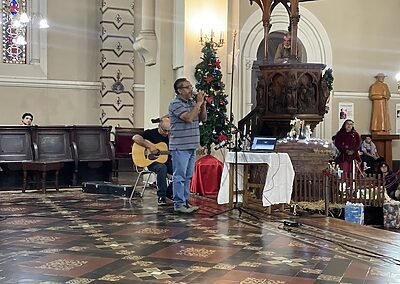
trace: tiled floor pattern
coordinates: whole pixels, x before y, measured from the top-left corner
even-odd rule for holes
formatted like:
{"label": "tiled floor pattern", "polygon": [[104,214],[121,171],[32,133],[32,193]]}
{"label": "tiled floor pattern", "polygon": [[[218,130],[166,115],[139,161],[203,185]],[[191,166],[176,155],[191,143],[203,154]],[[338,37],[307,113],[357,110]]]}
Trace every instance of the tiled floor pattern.
{"label": "tiled floor pattern", "polygon": [[330,228],[319,228],[307,225],[283,231],[282,219],[262,216],[260,221],[244,214],[239,219],[236,211],[210,218],[212,214],[224,209],[211,199],[196,197],[191,201],[202,208],[199,212],[188,216],[175,214],[171,207],[157,207],[155,194],[149,191],[143,199],[137,198],[130,204],[126,198],[104,195],[86,194],[76,190],[44,194],[34,192],[22,193],[0,192],[0,215],[7,219],[0,221],[0,283],[66,283],[70,284],[87,283],[241,283],[245,284],[284,283],[400,283],[400,243],[389,245],[363,237],[358,238]]}

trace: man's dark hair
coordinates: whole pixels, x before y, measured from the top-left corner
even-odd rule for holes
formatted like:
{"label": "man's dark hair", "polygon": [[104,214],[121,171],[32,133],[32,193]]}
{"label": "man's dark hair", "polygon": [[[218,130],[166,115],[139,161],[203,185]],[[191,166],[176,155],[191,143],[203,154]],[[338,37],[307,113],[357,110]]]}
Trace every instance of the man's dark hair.
{"label": "man's dark hair", "polygon": [[179,95],[178,89],[181,88],[184,82],[189,81],[185,78],[178,78],[174,83],[174,89],[175,93]]}
{"label": "man's dark hair", "polygon": [[25,117],[30,116],[32,119],[33,121],[33,115],[34,114],[27,112],[22,115],[22,119],[25,119]]}

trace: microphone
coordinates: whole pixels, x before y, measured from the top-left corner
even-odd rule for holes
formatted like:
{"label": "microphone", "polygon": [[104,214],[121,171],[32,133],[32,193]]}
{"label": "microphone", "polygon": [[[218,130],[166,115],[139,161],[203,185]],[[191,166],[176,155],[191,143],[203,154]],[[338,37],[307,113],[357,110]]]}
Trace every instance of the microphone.
{"label": "microphone", "polygon": [[203,90],[197,90],[199,91],[194,91],[193,90],[192,95],[194,98],[198,98],[197,97],[200,91],[203,91],[204,93],[204,99],[205,99],[210,96],[210,95]]}
{"label": "microphone", "polygon": [[217,144],[214,148],[216,150],[218,150],[222,148],[226,145],[228,144],[228,140],[225,140]]}

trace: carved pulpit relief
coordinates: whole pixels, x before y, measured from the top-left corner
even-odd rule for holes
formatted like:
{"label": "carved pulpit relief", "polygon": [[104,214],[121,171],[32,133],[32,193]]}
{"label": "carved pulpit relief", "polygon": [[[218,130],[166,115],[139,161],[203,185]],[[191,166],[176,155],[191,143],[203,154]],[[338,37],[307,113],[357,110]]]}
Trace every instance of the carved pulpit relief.
{"label": "carved pulpit relief", "polygon": [[316,87],[315,83],[313,82],[313,78],[308,74],[304,74],[304,75],[300,77],[298,81],[297,94],[297,109],[298,113],[303,114],[308,114],[315,113],[317,104]]}

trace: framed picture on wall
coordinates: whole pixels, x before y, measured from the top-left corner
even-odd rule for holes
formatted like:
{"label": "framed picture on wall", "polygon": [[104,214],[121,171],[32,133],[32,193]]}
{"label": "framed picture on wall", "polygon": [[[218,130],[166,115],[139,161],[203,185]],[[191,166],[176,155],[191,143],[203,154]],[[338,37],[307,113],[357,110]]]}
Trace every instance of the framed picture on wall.
{"label": "framed picture on wall", "polygon": [[338,114],[339,124],[339,129],[347,118],[348,119],[354,120],[354,105],[353,103],[345,102],[339,102],[339,106],[338,110],[339,110]]}

